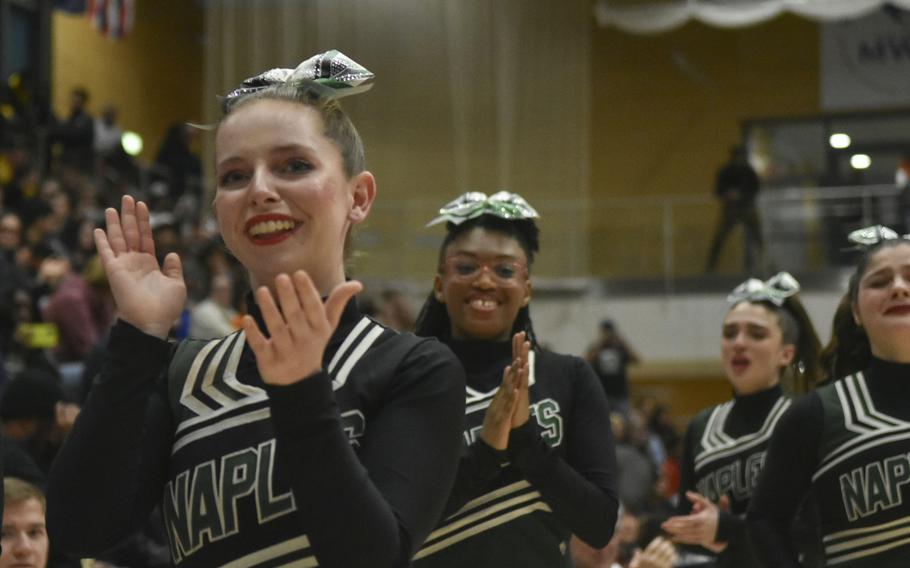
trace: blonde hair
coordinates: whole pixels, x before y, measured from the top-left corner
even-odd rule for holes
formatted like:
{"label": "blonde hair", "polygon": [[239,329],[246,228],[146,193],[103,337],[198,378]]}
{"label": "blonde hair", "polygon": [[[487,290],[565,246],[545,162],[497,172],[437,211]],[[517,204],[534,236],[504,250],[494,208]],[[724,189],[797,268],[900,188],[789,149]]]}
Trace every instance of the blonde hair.
{"label": "blonde hair", "polygon": [[33,484],[18,478],[12,477],[5,477],[3,481],[4,493],[4,504],[8,506],[24,503],[31,499],[36,499],[41,505],[42,511],[46,512],[46,499],[43,490]]}

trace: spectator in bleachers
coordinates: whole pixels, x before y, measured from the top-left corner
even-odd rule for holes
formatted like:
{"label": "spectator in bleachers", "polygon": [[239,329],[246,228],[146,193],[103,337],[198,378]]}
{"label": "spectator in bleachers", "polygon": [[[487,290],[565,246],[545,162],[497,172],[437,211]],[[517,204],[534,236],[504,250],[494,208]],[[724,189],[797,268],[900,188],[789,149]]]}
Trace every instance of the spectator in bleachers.
{"label": "spectator in bleachers", "polygon": [[635,410],[631,410],[627,421],[618,413],[612,413],[611,418],[616,451],[618,474],[618,492],[622,503],[630,510],[637,513],[646,509],[657,478],[657,467],[647,450],[648,433],[644,427],[640,414]]}
{"label": "spectator in bleachers", "polygon": [[71,428],[79,411],[79,407],[65,401],[63,390],[57,378],[46,371],[36,370],[26,370],[10,382],[0,398],[0,429],[5,437],[15,442],[24,449],[45,474],[49,471],[52,462],[64,438]]}
{"label": "spectator in bleachers", "polygon": [[60,148],[59,160],[61,165],[85,174],[91,173],[94,165],[94,153],[93,148],[95,129],[93,117],[89,115],[86,108],[89,98],[88,91],[80,86],[71,90],[69,116],[63,121],[56,124],[51,131],[51,141],[59,144]]}
{"label": "spectator in bleachers", "polygon": [[66,256],[66,246],[59,240],[59,216],[47,202],[40,198],[30,200],[24,204],[22,215],[24,226],[24,236],[25,244],[30,248],[31,258],[30,262],[33,273],[36,273],[42,259],[50,252],[62,256]]}
{"label": "spectator in bleachers", "polygon": [[200,302],[206,298],[210,282],[217,275],[226,273],[230,276],[233,290],[231,300],[231,304],[234,309],[242,308],[245,303],[243,299],[245,294],[250,289],[246,283],[246,277],[237,259],[228,253],[223,242],[220,238],[203,235],[194,235],[195,241],[188,241],[186,260],[184,268],[187,282],[188,296],[191,302]]}
{"label": "spectator in bleachers", "polygon": [[28,290],[24,288],[16,288],[12,293],[12,304],[10,313],[11,321],[6,324],[13,330],[12,336],[4,347],[5,358],[3,364],[8,376],[14,375],[27,369],[39,369],[54,376],[58,376],[57,368],[50,355],[50,348],[56,346],[47,344],[47,338],[42,339],[36,336],[35,330],[31,326],[42,321],[37,316],[37,310],[34,300]]}
{"label": "spectator in bleachers", "polygon": [[15,262],[15,255],[22,243],[22,221],[19,215],[11,211],[5,211],[0,216],[0,253],[6,261]]}
{"label": "spectator in bleachers", "polygon": [[606,319],[600,322],[600,335],[597,341],[589,347],[585,358],[592,366],[599,377],[607,397],[611,412],[619,412],[627,419],[629,414],[629,390],[627,372],[627,366],[640,363],[640,357],[618,331],[615,324],[612,320]]}
{"label": "spectator in bleachers", "polygon": [[6,356],[10,348],[17,324],[16,319],[15,296],[17,289],[27,286],[27,278],[25,274],[16,263],[16,255],[21,239],[21,222],[15,213],[8,212],[0,214],[0,386],[6,382],[5,364]]}
{"label": "spectator in bleachers", "polygon": [[93,148],[95,153],[99,158],[103,159],[117,151],[121,145],[121,139],[123,132],[117,122],[117,118],[118,114],[117,109],[113,104],[107,104],[102,110],[101,114],[94,122],[94,133]]}
{"label": "spectator in bleachers", "polygon": [[[679,483],[679,455],[681,443],[681,438],[672,421],[667,406],[652,397],[646,397],[640,401],[640,408],[652,441],[660,443],[660,449],[661,459],[657,460],[658,470],[658,483],[660,487],[657,494],[669,500],[676,499]],[[652,443],[652,447],[657,445]]]}
{"label": "spectator in bleachers", "polygon": [[56,324],[59,329],[59,344],[54,353],[59,363],[81,362],[102,335],[106,332],[112,321],[112,309],[89,285],[83,277],[72,269],[71,262],[66,257],[52,256],[45,259],[40,266],[39,279],[51,289],[43,312],[44,321]]}
{"label": "spectator in bleachers", "polygon": [[233,286],[230,276],[227,272],[213,275],[210,285],[210,291],[208,297],[193,308],[190,314],[190,324],[189,337],[196,339],[211,339],[225,336],[237,330],[238,314],[231,304]]}
{"label": "spectator in bleachers", "polygon": [[8,133],[0,133],[0,191],[0,207],[17,212],[26,198],[25,194],[30,191],[34,182],[34,167],[29,158],[29,154],[26,148],[24,138]]}
{"label": "spectator in bleachers", "polygon": [[5,477],[3,481],[4,501],[0,539],[2,550],[0,557],[0,568],[45,568],[48,562],[49,552],[49,542],[45,520],[46,503],[43,491],[35,485],[14,477]]}
{"label": "spectator in bleachers", "polygon": [[192,150],[192,139],[196,134],[197,130],[182,121],[174,124],[169,128],[157,153],[154,166],[154,174],[164,185],[164,193],[162,203],[167,204],[171,207],[175,206],[184,195],[188,195],[198,200],[201,195],[201,187],[200,182],[202,175],[201,162]]}
{"label": "spectator in bleachers", "polygon": [[66,235],[64,243],[67,248],[74,270],[78,272],[83,272],[96,256],[93,238],[93,230],[97,226],[97,222],[92,218],[84,216],[75,221],[74,225],[74,229],[71,234]]}

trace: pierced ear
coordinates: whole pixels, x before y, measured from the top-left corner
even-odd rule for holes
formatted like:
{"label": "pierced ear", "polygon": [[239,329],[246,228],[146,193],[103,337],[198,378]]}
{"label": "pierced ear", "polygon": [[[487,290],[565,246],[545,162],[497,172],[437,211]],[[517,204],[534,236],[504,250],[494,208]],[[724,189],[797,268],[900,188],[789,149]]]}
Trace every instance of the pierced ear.
{"label": "pierced ear", "polygon": [[353,224],[357,224],[363,222],[368,215],[376,195],[377,188],[375,179],[371,172],[367,171],[363,171],[352,178],[352,192],[353,200],[348,217]]}

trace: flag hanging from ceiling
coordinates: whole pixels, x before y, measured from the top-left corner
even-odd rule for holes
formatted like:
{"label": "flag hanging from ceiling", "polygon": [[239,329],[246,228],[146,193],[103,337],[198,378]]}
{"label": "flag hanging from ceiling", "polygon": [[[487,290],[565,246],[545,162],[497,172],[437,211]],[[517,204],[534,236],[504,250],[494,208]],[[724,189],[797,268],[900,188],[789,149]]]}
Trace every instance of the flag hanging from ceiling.
{"label": "flag hanging from ceiling", "polygon": [[132,30],[135,12],[134,0],[87,0],[87,14],[91,20],[94,28],[103,35],[112,39],[119,39],[125,36]]}

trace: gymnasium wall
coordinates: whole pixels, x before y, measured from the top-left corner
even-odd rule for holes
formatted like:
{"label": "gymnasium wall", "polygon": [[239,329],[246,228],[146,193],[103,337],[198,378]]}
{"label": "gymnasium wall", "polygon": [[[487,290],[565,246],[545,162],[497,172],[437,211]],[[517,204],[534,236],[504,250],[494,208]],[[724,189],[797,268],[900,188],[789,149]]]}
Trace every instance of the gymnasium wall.
{"label": "gymnasium wall", "polygon": [[51,58],[52,104],[55,112],[62,118],[68,116],[69,94],[74,86],[85,86],[90,92],[89,111],[96,116],[107,103],[113,103],[120,111],[119,123],[124,129],[138,132],[144,140],[143,160],[152,161],[167,128],[176,121],[201,121],[202,79],[202,12],[197,2],[182,0],[156,0],[152,2],[136,2],[135,27],[126,38],[115,41],[104,37],[94,30],[88,18],[55,10],[52,16],[52,54]]}
{"label": "gymnasium wall", "polygon": [[[639,198],[657,195],[711,195],[716,168],[727,159],[729,147],[740,139],[741,122],[754,117],[811,114],[819,111],[819,29],[814,22],[786,14],[759,26],[733,30],[714,28],[695,22],[669,33],[643,36],[595,26],[592,39],[592,86],[591,203],[618,196]],[[628,206],[609,203],[591,218],[589,265],[595,275],[606,277],[660,274],[662,243],[658,237],[664,223],[658,206]],[[717,213],[713,200],[678,208],[674,219],[676,271],[680,274],[692,273],[693,266],[702,269]],[[722,260],[722,271],[739,266],[739,247],[730,246]],[[648,242],[632,244],[625,236],[637,232]]]}

